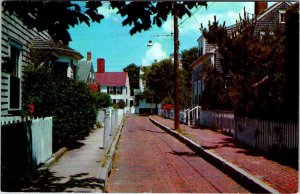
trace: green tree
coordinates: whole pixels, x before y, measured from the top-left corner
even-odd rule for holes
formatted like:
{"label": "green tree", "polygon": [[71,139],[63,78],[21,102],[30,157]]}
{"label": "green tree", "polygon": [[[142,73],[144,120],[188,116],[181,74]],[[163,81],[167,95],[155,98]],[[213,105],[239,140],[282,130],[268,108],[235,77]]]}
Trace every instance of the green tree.
{"label": "green tree", "polygon": [[284,72],[286,76],[286,84],[284,90],[284,94],[283,98],[284,104],[284,112],[283,116],[286,120],[290,120],[298,123],[299,109],[299,3],[296,3],[286,10],[286,29],[285,36],[286,38],[285,57],[287,64],[284,68]]}
{"label": "green tree", "polygon": [[216,77],[212,76],[209,78],[215,81],[221,76],[227,83],[227,90],[224,94],[220,91],[218,99],[227,99],[227,103],[231,103],[236,115],[241,116],[253,117],[265,119],[274,119],[278,120],[282,119],[283,107],[283,100],[284,88],[286,80],[286,76],[283,70],[286,65],[286,56],[284,55],[285,45],[285,38],[284,31],[276,25],[274,28],[274,36],[268,32],[263,38],[255,34],[255,30],[256,20],[249,20],[245,17],[240,19],[234,32],[228,34],[225,24],[221,25],[216,20],[211,24],[209,23],[208,29],[202,28],[203,35],[210,43],[214,43],[218,46],[218,50],[222,57],[221,63],[223,70],[221,75]]}
{"label": "green tree", "polygon": [[182,68],[180,71],[180,92],[180,99],[182,99],[180,103],[181,107],[181,108],[185,109],[191,107],[192,86],[191,79],[192,73],[192,69],[190,66],[194,61],[198,59],[198,51],[197,47],[193,47],[193,48],[187,50],[183,50],[181,53],[182,57]]}
{"label": "green tree", "polygon": [[168,96],[172,96],[173,95],[174,87],[174,79],[173,64],[171,59],[165,59],[163,60],[158,62],[154,62],[151,67],[145,69],[145,74],[144,72],[143,78],[146,82],[146,87],[150,89],[147,90],[155,92],[154,93],[154,102],[159,103],[163,100],[162,99]]}
{"label": "green tree", "polygon": [[128,72],[130,88],[131,96],[135,95],[134,94],[134,89],[138,89],[139,87],[139,67],[137,67],[137,65],[133,63],[130,64],[122,70],[125,72]]}

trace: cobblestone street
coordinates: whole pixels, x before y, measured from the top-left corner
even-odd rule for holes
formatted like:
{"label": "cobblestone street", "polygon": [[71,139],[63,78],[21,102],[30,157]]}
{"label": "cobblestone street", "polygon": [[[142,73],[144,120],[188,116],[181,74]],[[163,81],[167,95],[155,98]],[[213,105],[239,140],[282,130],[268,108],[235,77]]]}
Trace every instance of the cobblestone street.
{"label": "cobblestone street", "polygon": [[107,185],[107,192],[190,192],[239,193],[249,192],[225,174],[204,160],[184,145],[161,129],[150,123],[148,117],[132,116],[126,120],[118,147],[112,172]]}

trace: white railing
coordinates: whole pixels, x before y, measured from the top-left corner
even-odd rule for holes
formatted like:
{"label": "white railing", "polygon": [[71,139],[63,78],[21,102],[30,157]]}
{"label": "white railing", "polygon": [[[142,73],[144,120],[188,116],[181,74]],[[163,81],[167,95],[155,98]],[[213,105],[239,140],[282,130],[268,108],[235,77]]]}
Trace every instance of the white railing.
{"label": "white railing", "polygon": [[103,143],[103,148],[106,150],[112,141],[113,137],[117,131],[121,124],[124,116],[124,110],[122,109],[114,109],[108,108],[104,111],[103,109],[104,117],[104,124]]}
{"label": "white railing", "polygon": [[185,110],[185,116],[186,114],[185,118],[187,118],[187,123],[189,127],[191,124],[195,125],[197,123],[200,116],[201,106],[197,106],[195,107],[194,107],[190,109]]}

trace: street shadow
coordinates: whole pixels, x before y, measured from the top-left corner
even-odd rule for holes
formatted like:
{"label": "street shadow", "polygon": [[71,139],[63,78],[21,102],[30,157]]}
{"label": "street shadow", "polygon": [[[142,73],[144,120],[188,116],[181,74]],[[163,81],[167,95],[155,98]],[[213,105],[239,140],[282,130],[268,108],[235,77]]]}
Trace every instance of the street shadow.
{"label": "street shadow", "polygon": [[226,147],[229,148],[234,148],[232,151],[238,154],[242,154],[247,156],[258,157],[263,157],[267,159],[267,160],[271,160],[278,163],[282,165],[288,166],[298,170],[298,161],[299,155],[298,157],[298,152],[293,150],[287,150],[280,155],[279,155],[271,151],[267,152],[260,151],[250,146],[236,140],[232,138],[228,137],[229,138],[223,138],[222,141],[215,142],[215,145],[209,146],[201,145],[205,149],[218,149]]}
{"label": "street shadow", "polygon": [[168,153],[179,156],[183,156],[194,157],[199,157],[199,155],[197,153],[193,152],[181,152],[173,151],[171,152],[166,152]]}
{"label": "street shadow", "polygon": [[36,179],[31,181],[31,182],[27,187],[22,189],[21,191],[24,192],[85,192],[89,189],[93,190],[94,189],[102,190],[103,192],[104,186],[104,180],[102,179],[98,179],[94,177],[87,177],[88,173],[81,173],[73,175],[69,177],[62,177],[56,176],[51,172],[47,169],[44,169],[39,171],[36,176]]}
{"label": "street shadow", "polygon": [[142,128],[138,128],[138,130],[145,131],[153,133],[157,133],[166,134],[166,132],[160,131],[155,131],[147,129]]}

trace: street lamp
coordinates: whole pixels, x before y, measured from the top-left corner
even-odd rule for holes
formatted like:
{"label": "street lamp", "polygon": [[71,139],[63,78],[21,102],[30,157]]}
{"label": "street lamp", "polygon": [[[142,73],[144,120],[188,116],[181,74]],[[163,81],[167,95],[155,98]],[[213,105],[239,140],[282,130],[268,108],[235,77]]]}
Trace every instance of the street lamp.
{"label": "street lamp", "polygon": [[153,46],[153,44],[151,40],[150,39],[147,45],[148,47]]}

